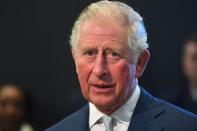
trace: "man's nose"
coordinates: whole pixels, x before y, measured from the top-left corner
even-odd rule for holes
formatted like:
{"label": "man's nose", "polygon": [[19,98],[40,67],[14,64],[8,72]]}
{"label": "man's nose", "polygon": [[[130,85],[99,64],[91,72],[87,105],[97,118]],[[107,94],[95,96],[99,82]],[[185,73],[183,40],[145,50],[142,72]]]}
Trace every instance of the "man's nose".
{"label": "man's nose", "polygon": [[95,62],[93,71],[96,76],[100,78],[101,77],[106,76],[108,74],[108,70],[106,57],[102,54],[98,54],[98,55]]}

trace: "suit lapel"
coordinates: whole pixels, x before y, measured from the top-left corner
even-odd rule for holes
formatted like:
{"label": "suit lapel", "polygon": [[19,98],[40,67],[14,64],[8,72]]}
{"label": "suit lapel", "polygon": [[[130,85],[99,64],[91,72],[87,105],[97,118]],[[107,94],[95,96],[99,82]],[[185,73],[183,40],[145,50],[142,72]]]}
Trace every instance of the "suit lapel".
{"label": "suit lapel", "polygon": [[73,122],[73,127],[74,127],[73,131],[89,131],[89,123],[88,125],[89,119],[89,108],[88,103],[80,113],[79,111],[79,115],[75,122],[74,124]]}
{"label": "suit lapel", "polygon": [[161,106],[157,100],[157,99],[152,96],[144,90],[141,88],[140,87],[141,91],[140,97],[139,99],[135,109],[129,126],[128,131],[163,131],[164,129],[164,127],[161,122],[157,119],[166,112],[161,108]]}

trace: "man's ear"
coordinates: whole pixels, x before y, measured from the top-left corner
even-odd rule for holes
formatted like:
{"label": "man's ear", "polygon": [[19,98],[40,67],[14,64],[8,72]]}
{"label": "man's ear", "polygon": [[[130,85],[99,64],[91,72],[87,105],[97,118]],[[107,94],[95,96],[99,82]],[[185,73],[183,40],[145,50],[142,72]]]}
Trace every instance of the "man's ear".
{"label": "man's ear", "polygon": [[141,77],[145,69],[149,59],[150,55],[149,51],[146,49],[140,54],[140,55],[137,62],[136,67],[136,77],[139,78]]}
{"label": "man's ear", "polygon": [[71,51],[74,61],[75,59],[76,55],[75,57],[75,52],[73,48],[71,48]]}
{"label": "man's ear", "polygon": [[77,74],[78,74],[77,64],[76,60],[77,61],[76,51],[73,49],[71,49],[71,51],[74,61]]}

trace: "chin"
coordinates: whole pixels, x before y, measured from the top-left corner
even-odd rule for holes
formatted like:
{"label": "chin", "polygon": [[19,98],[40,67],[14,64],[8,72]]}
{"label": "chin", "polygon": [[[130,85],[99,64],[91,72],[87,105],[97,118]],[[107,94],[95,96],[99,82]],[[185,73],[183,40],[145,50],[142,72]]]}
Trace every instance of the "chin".
{"label": "chin", "polygon": [[94,98],[89,101],[94,104],[97,108],[105,109],[105,108],[109,109],[107,108],[112,108],[115,102],[115,99],[113,98],[108,98],[110,97],[105,98],[101,98],[97,97],[97,99],[95,96]]}

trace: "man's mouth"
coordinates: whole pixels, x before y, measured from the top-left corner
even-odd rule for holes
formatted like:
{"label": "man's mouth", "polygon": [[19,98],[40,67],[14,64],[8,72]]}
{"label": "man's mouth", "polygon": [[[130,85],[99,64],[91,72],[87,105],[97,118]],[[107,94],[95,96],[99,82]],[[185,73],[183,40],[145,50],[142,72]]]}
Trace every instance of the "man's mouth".
{"label": "man's mouth", "polygon": [[93,84],[92,86],[99,88],[112,88],[113,86],[114,85],[109,85],[105,84],[107,85],[103,84],[99,85],[100,84]]}
{"label": "man's mouth", "polygon": [[98,88],[111,88],[115,85],[113,84],[92,84],[90,85]]}
{"label": "man's mouth", "polygon": [[98,93],[106,94],[107,92],[107,94],[114,91],[115,87],[114,89],[114,85],[110,84],[91,84],[90,87],[91,90]]}

